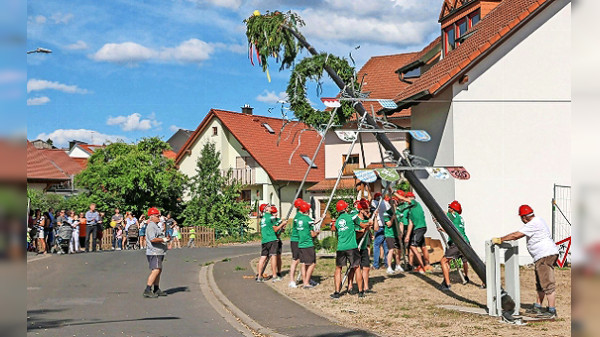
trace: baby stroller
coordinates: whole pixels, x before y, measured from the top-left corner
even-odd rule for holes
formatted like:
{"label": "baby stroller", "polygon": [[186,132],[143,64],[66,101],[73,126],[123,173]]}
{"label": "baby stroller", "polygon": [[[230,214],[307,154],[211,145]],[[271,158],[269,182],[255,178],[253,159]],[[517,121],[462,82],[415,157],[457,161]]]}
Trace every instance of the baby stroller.
{"label": "baby stroller", "polygon": [[127,242],[126,249],[139,249],[138,236],[139,238],[139,228],[137,223],[135,223],[130,225],[128,230],[127,237]]}
{"label": "baby stroller", "polygon": [[69,224],[65,224],[58,227],[55,231],[55,236],[54,245],[52,249],[52,253],[63,254],[67,254],[69,250],[69,246],[73,231],[73,228]]}

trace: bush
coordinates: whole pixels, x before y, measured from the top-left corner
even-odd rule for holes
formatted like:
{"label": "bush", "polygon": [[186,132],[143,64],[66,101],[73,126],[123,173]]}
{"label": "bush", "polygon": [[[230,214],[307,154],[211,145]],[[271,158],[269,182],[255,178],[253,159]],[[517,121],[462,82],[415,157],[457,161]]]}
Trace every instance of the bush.
{"label": "bush", "polygon": [[337,248],[337,240],[336,236],[331,236],[324,238],[321,242],[321,247],[329,252],[335,251]]}
{"label": "bush", "polygon": [[238,243],[242,243],[259,240],[261,239],[261,235],[257,233],[253,233],[251,234],[247,234],[243,236],[243,238],[239,235],[234,235],[222,236],[217,239],[216,238],[216,243],[219,244]]}
{"label": "bush", "polygon": [[315,251],[318,251],[322,249],[322,247],[321,243],[316,236],[315,238],[314,236],[313,241]]}

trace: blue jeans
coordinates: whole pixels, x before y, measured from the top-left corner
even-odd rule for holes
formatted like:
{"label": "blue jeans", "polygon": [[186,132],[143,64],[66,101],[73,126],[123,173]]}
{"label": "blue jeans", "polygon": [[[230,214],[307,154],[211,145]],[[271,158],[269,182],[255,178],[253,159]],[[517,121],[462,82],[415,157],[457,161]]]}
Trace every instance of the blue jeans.
{"label": "blue jeans", "polygon": [[388,248],[387,244],[385,240],[385,236],[382,232],[382,234],[378,235],[375,236],[374,243],[374,260],[373,264],[374,268],[379,268],[380,266],[380,246],[383,245],[384,255],[383,262],[383,266],[384,264],[387,268],[386,258],[388,253]]}

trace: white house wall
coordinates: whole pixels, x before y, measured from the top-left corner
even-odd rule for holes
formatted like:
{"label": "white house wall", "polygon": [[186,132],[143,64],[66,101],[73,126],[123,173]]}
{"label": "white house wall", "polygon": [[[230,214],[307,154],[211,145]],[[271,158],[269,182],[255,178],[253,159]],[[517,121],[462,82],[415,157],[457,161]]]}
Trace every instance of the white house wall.
{"label": "white house wall", "polygon": [[[571,26],[569,1],[557,1],[519,31],[482,63],[469,72],[470,82],[468,86],[456,85],[454,103],[455,162],[466,165],[471,172],[472,178],[469,183],[456,182],[456,197],[464,203],[468,231],[477,252],[483,256],[485,240],[517,230],[522,226],[516,211],[521,204],[529,204],[551,227],[553,184],[571,185],[570,154],[571,117],[570,56]],[[525,246],[525,240],[520,240],[520,257],[523,262],[532,262]]]}
{"label": "white house wall", "polygon": [[79,147],[78,146],[74,146],[68,154],[70,157],[75,158],[89,158],[90,156],[90,154]]}
{"label": "white house wall", "polygon": [[[343,155],[348,154],[351,142],[342,142],[332,130],[326,134],[325,147],[325,178],[337,178],[343,163]],[[381,162],[381,156],[379,150],[378,145],[373,134],[363,133],[362,138],[366,163],[368,165],[374,162]],[[388,137],[400,152],[406,148],[406,141],[405,134],[399,133],[394,134],[388,134]],[[359,154],[359,159],[360,167],[363,167],[363,157],[361,151],[360,143],[357,141],[351,154]]]}
{"label": "white house wall", "polygon": [[[435,103],[421,104],[413,109],[413,127],[417,128],[429,119],[435,122],[446,118],[445,132],[436,150],[420,144],[414,148],[427,156],[436,155],[436,164],[447,164],[446,160],[453,160],[454,165],[464,165],[472,175],[469,181],[450,180],[446,182],[426,180],[425,183],[441,206],[454,199],[459,200],[463,206],[467,233],[476,252],[483,258],[485,240],[518,230],[522,225],[516,211],[519,205],[528,204],[551,226],[551,204],[553,184],[571,185],[570,155],[571,111],[570,77],[571,6],[568,1],[561,0],[553,3],[468,72],[469,80],[465,85],[455,84],[446,90],[445,96],[454,95],[453,103],[440,111],[431,108]],[[520,259],[522,263],[530,263],[531,259],[525,247],[525,240],[520,240]],[[429,223],[429,236],[435,232],[433,225]],[[426,114],[435,112],[441,115],[436,118]],[[434,138],[438,133],[427,128]],[[429,214],[426,219],[431,222]]]}

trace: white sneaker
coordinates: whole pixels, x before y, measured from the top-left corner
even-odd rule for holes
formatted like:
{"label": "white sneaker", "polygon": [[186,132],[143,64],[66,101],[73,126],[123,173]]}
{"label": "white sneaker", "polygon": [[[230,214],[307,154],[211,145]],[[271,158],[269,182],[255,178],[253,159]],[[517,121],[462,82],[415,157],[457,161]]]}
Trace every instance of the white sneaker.
{"label": "white sneaker", "polygon": [[387,274],[394,274],[394,270],[390,267],[388,267],[387,272]]}
{"label": "white sneaker", "polygon": [[114,251],[115,249],[115,247],[110,247],[112,248],[110,249]]}
{"label": "white sneaker", "polygon": [[297,288],[297,284],[293,281],[291,281],[288,285],[289,288]]}
{"label": "white sneaker", "polygon": [[123,250],[120,248],[116,248],[117,251]]}
{"label": "white sneaker", "polygon": [[404,272],[404,269],[399,265],[397,265],[395,269],[395,272]]}

